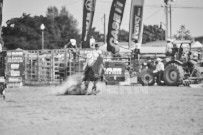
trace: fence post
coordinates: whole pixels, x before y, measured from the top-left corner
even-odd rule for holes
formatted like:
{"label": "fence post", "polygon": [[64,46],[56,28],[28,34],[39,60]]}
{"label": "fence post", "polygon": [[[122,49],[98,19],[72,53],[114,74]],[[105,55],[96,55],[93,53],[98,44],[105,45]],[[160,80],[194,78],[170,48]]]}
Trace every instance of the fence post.
{"label": "fence post", "polygon": [[51,71],[50,70],[51,74],[51,83],[54,82],[55,84],[55,78],[54,73],[55,65],[54,61],[55,63],[54,58],[53,51],[51,51],[51,69],[50,67]]}
{"label": "fence post", "polygon": [[72,69],[71,54],[69,50],[69,77],[71,75]]}
{"label": "fence post", "polygon": [[64,66],[65,72],[64,79],[68,78],[67,77],[67,49],[65,49],[65,54],[64,55],[65,59],[64,63],[65,61]]}
{"label": "fence post", "polygon": [[39,83],[40,79],[40,69],[39,56],[39,51],[37,51],[37,80]]}

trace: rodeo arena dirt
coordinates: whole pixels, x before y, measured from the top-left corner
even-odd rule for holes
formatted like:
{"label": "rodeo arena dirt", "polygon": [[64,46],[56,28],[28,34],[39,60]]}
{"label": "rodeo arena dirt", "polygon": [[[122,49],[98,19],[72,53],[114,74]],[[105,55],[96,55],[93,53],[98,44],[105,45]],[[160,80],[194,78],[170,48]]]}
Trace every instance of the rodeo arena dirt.
{"label": "rodeo arena dirt", "polygon": [[[12,78],[7,80],[7,88],[5,88],[5,100],[0,102],[0,135],[46,135],[69,134],[73,135],[86,134],[90,135],[96,134],[107,135],[105,134],[115,135],[133,135],[137,134],[142,135],[157,135],[161,134],[166,135],[178,135],[182,134],[187,135],[203,135],[203,91],[202,82],[188,81],[189,85],[183,85],[184,81],[175,86],[161,85],[157,82],[158,79],[151,78],[151,72],[145,69],[145,61],[135,61],[128,58],[121,57],[117,58],[104,55],[102,60],[97,57],[92,65],[92,72],[96,74],[100,72],[99,68],[102,62],[104,67],[103,80],[97,81],[95,91],[91,90],[94,88],[94,80],[87,84],[83,81],[84,77],[83,67],[88,60],[94,57],[94,50],[85,50],[74,53],[67,49],[59,50],[29,51],[18,50],[8,51],[6,55],[2,52],[2,57],[5,56],[6,78]],[[11,76],[18,73],[23,75],[16,80]],[[128,65],[138,64],[139,69],[134,69]],[[152,57],[151,54],[142,54],[143,59],[146,57]],[[153,56],[156,62],[158,56]],[[176,74],[174,69],[171,74]],[[7,73],[13,69],[12,73]],[[144,69],[141,71],[137,70]]]}

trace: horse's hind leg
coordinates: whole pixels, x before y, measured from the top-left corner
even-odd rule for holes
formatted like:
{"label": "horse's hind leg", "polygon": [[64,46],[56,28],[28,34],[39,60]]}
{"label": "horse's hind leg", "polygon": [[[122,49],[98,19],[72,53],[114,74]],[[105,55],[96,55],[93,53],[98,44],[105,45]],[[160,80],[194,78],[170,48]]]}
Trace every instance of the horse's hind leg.
{"label": "horse's hind leg", "polygon": [[97,89],[96,84],[98,82],[95,81],[93,82],[92,93],[96,94]]}
{"label": "horse's hind leg", "polygon": [[88,91],[89,83],[89,81],[84,81],[85,85],[85,91]]}

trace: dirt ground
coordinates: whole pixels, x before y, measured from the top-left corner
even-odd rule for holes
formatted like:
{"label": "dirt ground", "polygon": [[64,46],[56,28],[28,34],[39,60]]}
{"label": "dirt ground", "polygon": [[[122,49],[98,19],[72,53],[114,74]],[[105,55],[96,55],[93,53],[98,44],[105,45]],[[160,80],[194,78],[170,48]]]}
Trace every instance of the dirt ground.
{"label": "dirt ground", "polygon": [[0,135],[108,135],[186,135],[203,135],[203,88],[175,87],[166,87],[154,86],[150,87],[136,86],[124,86],[100,85],[101,92],[97,95],[85,96],[58,96],[55,94],[58,88],[54,86],[50,87],[28,87],[26,86],[19,88],[6,89],[6,102],[0,101]]}

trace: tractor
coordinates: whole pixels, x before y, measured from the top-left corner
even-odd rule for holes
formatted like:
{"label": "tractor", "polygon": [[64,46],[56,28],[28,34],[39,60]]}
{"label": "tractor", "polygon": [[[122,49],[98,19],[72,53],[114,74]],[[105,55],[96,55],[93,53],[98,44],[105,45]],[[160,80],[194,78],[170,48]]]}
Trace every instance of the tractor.
{"label": "tractor", "polygon": [[[191,48],[193,42],[191,41],[174,41],[173,44],[172,52],[171,56],[167,57],[163,60],[165,69],[163,73],[156,77],[153,76],[153,72],[154,68],[149,68],[141,70],[139,74],[139,79],[138,77],[139,82],[143,85],[154,85],[155,82],[159,85],[178,86],[185,83],[185,82],[194,83],[200,83],[203,79],[203,58],[202,53],[203,55],[203,50],[200,51],[202,52],[193,52]],[[155,62],[151,61],[146,64],[149,64],[153,62],[153,63]]]}
{"label": "tractor", "polygon": [[203,70],[202,64],[203,56],[202,58],[202,53],[201,51],[198,55],[198,52],[193,52],[191,48],[192,48],[193,41],[176,41],[172,43],[174,44],[174,46],[172,50],[172,55],[170,58],[166,58],[165,69],[163,76],[163,77],[165,84],[165,85],[172,86],[178,86],[182,84],[183,84],[184,80],[190,80],[193,82],[199,83],[203,78],[203,74],[202,76]]}

